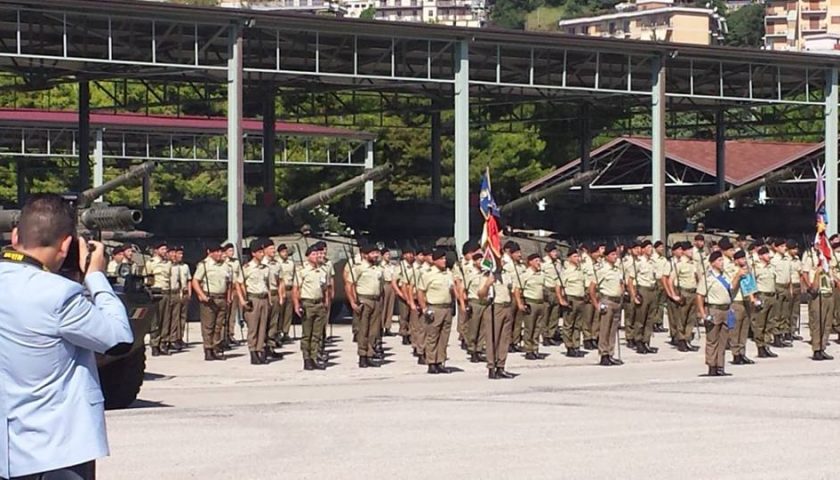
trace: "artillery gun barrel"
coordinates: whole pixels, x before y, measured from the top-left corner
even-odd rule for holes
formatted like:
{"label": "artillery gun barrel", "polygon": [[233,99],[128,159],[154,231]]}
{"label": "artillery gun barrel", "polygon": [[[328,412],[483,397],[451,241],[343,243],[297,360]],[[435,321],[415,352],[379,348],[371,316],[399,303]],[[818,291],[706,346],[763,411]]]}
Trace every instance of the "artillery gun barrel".
{"label": "artillery gun barrel", "polygon": [[147,162],[141,165],[133,167],[126,172],[113,179],[106,182],[99,186],[91,188],[80,193],[77,199],[77,204],[78,208],[83,208],[89,206],[97,198],[119,187],[127,184],[134,180],[149,174],[155,167],[155,162]]}
{"label": "artillery gun barrel", "polygon": [[79,218],[81,225],[90,230],[100,231],[101,230],[131,230],[143,220],[142,211],[130,209],[126,207],[119,207],[103,206],[101,207],[94,207],[81,211]]}
{"label": "artillery gun barrel", "polygon": [[591,170],[593,171],[581,172],[566,180],[557,184],[518,198],[502,206],[500,211],[503,215],[512,213],[517,210],[537,203],[541,200],[551,198],[576,186],[589,183],[596,178],[600,171]]}
{"label": "artillery gun barrel", "polygon": [[763,186],[779,182],[791,177],[794,171],[790,168],[786,168],[775,172],[772,172],[765,176],[747,183],[701,200],[686,207],[685,212],[686,218],[712,208],[729,200],[740,197],[757,189]]}
{"label": "artillery gun barrel", "polygon": [[290,205],[286,208],[286,212],[290,217],[294,217],[298,214],[309,210],[353,189],[367,181],[378,180],[390,174],[393,168],[390,164],[385,164],[369,170],[362,174],[333,187],[318,192]]}

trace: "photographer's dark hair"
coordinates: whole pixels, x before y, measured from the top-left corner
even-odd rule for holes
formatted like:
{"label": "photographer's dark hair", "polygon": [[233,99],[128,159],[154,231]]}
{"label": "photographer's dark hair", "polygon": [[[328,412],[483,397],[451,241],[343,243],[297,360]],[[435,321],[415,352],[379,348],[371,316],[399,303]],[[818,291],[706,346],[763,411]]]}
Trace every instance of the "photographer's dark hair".
{"label": "photographer's dark hair", "polygon": [[59,195],[51,194],[38,194],[29,197],[23,207],[18,222],[18,241],[25,248],[34,248],[51,246],[61,241],[68,236],[74,236],[76,223],[74,208],[70,203]]}

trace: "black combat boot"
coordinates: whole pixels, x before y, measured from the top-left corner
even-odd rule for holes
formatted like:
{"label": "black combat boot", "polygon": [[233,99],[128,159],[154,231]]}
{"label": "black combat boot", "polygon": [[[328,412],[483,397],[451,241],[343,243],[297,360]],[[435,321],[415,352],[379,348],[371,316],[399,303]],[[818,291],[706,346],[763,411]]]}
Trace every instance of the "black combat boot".
{"label": "black combat boot", "polygon": [[529,352],[525,354],[525,359],[528,360],[538,360],[539,358],[536,353],[532,352]]}
{"label": "black combat boot", "polygon": [[741,355],[741,359],[744,365],[751,365],[755,363],[754,361],[747,357],[745,356],[747,355],[743,354]]}
{"label": "black combat boot", "polygon": [[511,379],[516,377],[516,375],[512,373],[508,372],[503,368],[497,368],[497,374],[499,378],[504,379]]}
{"label": "black combat boot", "polygon": [[151,353],[152,357],[157,357],[161,355],[161,351],[159,347],[151,347]]}
{"label": "black combat boot", "polygon": [[205,361],[211,361],[216,360],[215,356],[212,349],[204,349],[204,357]]}
{"label": "black combat boot", "polygon": [[253,365],[258,365],[262,364],[257,353],[258,352],[252,351],[250,353],[250,364]]}
{"label": "black combat boot", "polygon": [[402,345],[410,345],[411,343],[409,336],[403,336],[402,343]]}
{"label": "black combat boot", "polygon": [[498,373],[496,368],[489,368],[488,371],[488,378],[492,380],[493,379],[499,379]]}
{"label": "black combat boot", "polygon": [[310,359],[304,359],[304,370],[309,371],[314,370],[314,361]]}
{"label": "black combat boot", "polygon": [[735,365],[743,365],[744,363],[741,355],[734,355],[733,357],[732,364]]}
{"label": "black combat boot", "polygon": [[684,340],[680,340],[678,341],[677,342],[677,350],[680,352],[688,352],[689,350],[687,345],[685,341]]}
{"label": "black combat boot", "polygon": [[812,360],[819,361],[825,360],[825,358],[822,351],[820,350],[813,352]]}
{"label": "black combat boot", "polygon": [[436,364],[429,364],[427,369],[427,373],[430,374],[438,374],[439,372]]}
{"label": "black combat boot", "polygon": [[470,356],[470,363],[481,363],[480,354],[476,352],[473,352]]}
{"label": "black combat boot", "polygon": [[599,365],[602,366],[612,366],[613,364],[610,360],[610,359],[609,355],[602,355],[600,361]]}

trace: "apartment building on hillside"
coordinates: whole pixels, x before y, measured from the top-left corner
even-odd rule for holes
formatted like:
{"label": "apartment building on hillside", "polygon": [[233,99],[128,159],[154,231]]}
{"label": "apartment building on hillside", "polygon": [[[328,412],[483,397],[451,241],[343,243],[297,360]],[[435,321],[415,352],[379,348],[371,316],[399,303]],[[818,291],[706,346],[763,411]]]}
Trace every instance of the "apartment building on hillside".
{"label": "apartment building on hillside", "polygon": [[765,14],[765,48],[771,50],[814,51],[830,53],[835,52],[840,38],[840,0],[767,0]]}
{"label": "apartment building on hillside", "polygon": [[486,8],[484,0],[343,0],[342,5],[346,8],[348,17],[357,17],[366,9],[371,7],[375,8],[375,18],[379,20],[392,21],[433,23],[455,26],[479,28],[484,25],[486,18]]}
{"label": "apartment building on hillside", "polygon": [[669,42],[701,45],[720,44],[727,30],[725,20],[712,9],[675,5],[673,0],[640,0],[633,3],[617,4],[615,12],[603,15],[558,21],[560,31],[570,34],[664,42]]}

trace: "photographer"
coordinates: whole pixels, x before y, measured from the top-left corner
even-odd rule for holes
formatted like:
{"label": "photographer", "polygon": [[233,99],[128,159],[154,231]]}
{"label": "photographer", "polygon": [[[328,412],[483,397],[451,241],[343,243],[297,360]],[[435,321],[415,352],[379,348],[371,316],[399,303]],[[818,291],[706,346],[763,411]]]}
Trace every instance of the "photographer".
{"label": "photographer", "polygon": [[[18,225],[12,232],[12,248],[0,254],[0,289],[7,301],[0,303],[0,399],[0,418],[5,419],[4,431],[0,431],[0,478],[31,478],[92,479],[95,475],[95,459],[109,455],[104,414],[104,400],[101,392],[94,353],[122,353],[130,347],[133,337],[124,306],[114,293],[104,274],[105,262],[103,244],[75,238],[76,217],[72,206],[58,195],[37,195],[29,198],[22,210]],[[84,280],[84,286],[58,274],[59,270]]]}

